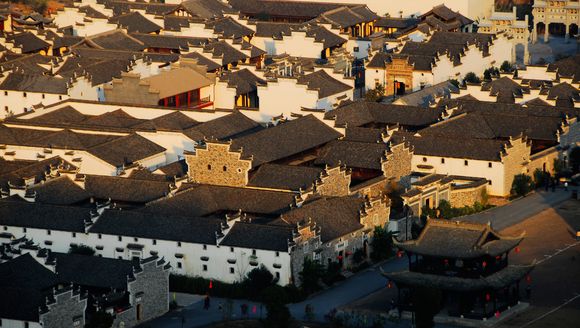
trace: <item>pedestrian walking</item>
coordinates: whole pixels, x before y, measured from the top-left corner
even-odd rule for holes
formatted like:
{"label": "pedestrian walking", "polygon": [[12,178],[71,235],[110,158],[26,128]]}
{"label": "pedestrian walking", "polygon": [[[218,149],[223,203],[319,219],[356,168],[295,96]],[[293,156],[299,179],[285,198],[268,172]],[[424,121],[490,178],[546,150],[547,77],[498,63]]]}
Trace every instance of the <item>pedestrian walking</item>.
{"label": "pedestrian walking", "polygon": [[565,191],[568,191],[568,181],[565,181],[564,183],[564,187]]}
{"label": "pedestrian walking", "polygon": [[206,295],[204,299],[204,310],[208,310],[210,307],[210,299],[209,295]]}
{"label": "pedestrian walking", "polygon": [[527,299],[530,300],[531,298],[531,286],[529,285],[527,285],[525,290]]}

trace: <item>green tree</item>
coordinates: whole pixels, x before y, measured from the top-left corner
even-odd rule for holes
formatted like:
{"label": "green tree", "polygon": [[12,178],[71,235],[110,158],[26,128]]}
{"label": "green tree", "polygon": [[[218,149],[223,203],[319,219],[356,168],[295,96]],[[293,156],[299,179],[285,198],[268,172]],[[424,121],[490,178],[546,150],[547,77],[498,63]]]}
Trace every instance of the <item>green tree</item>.
{"label": "green tree", "polygon": [[365,94],[365,100],[373,102],[380,102],[384,96],[385,94],[385,89],[383,84],[377,84],[374,89],[369,89]]}
{"label": "green tree", "polygon": [[543,187],[549,184],[550,176],[550,174],[539,169],[536,169],[533,174],[535,186],[539,188],[539,187]]}
{"label": "green tree", "polygon": [[71,254],[76,254],[92,256],[95,254],[95,249],[85,245],[81,245],[71,244],[68,253]]}
{"label": "green tree", "polygon": [[253,297],[261,294],[262,291],[268,287],[274,284],[274,278],[271,272],[262,264],[248,273],[246,278],[244,282],[249,294]]}
{"label": "green tree", "polygon": [[515,175],[513,180],[511,192],[512,192],[512,195],[519,196],[524,196],[526,195],[534,189],[534,183],[529,175],[523,174],[517,174],[519,175]]}
{"label": "green tree", "polygon": [[324,268],[319,262],[306,258],[304,261],[302,270],[299,274],[301,285],[302,290],[307,294],[312,293],[321,289],[320,283],[319,282],[324,274]]}
{"label": "green tree", "polygon": [[24,2],[29,5],[33,10],[43,15],[48,7],[48,0],[28,0]]}
{"label": "green tree", "polygon": [[472,72],[470,72],[466,74],[464,78],[464,83],[470,83],[477,84],[481,83],[481,81],[479,77],[474,73]]}
{"label": "green tree", "polygon": [[566,164],[563,160],[559,159],[554,159],[554,160],[553,164],[556,178],[557,178],[565,174],[566,172]]}
{"label": "green tree", "polygon": [[387,231],[384,227],[376,226],[374,230],[373,237],[371,243],[371,252],[370,256],[372,260],[376,262],[385,259],[389,258],[392,254],[393,250],[393,246],[392,233]]}
{"label": "green tree", "polygon": [[460,84],[458,80],[456,79],[450,79],[449,82],[450,83],[454,85],[455,87],[459,88],[460,86]]}
{"label": "green tree", "polygon": [[580,147],[575,147],[570,151],[569,155],[569,159],[570,167],[572,171],[574,174],[579,172],[580,170]]}

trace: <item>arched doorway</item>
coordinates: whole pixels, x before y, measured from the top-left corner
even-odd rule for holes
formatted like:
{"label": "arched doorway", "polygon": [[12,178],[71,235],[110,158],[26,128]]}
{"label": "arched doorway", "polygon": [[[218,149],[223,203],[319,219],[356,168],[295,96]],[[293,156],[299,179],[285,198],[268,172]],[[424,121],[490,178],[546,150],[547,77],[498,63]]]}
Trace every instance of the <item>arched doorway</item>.
{"label": "arched doorway", "polygon": [[562,23],[550,23],[548,27],[548,31],[551,36],[557,36],[564,37],[566,33],[566,25]]}
{"label": "arched doorway", "polygon": [[569,32],[570,38],[573,38],[577,36],[579,32],[579,29],[577,24],[571,24],[569,27]]}
{"label": "arched doorway", "polygon": [[536,24],[536,32],[538,36],[543,35],[545,32],[545,23],[541,22],[540,22]]}

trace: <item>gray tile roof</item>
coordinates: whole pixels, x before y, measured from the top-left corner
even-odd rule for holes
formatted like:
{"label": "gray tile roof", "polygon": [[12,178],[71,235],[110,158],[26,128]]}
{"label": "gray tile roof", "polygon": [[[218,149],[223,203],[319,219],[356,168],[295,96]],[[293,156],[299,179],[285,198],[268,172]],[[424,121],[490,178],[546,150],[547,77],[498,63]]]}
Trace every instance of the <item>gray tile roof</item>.
{"label": "gray tile roof", "polygon": [[17,73],[11,72],[0,85],[0,90],[18,91],[66,95],[68,90],[67,83],[70,81],[67,79],[45,75]]}
{"label": "gray tile roof", "polygon": [[250,249],[269,250],[283,252],[288,252],[288,242],[293,240],[293,227],[268,225],[240,222],[236,222],[228,233],[220,243],[220,245],[234,247],[240,247]]}
{"label": "gray tile roof", "polygon": [[342,136],[341,134],[324,123],[312,115],[308,115],[297,119],[232,140],[232,149],[243,149],[243,156],[248,157],[253,156],[252,166],[256,167],[262,164],[279,160],[304,152],[314,149],[323,145]]}
{"label": "gray tile roof", "polygon": [[2,200],[0,203],[0,225],[13,226],[27,228],[54,230],[76,232],[85,232],[85,222],[91,218],[90,213],[92,209],[66,206],[59,206],[30,203],[24,201]]}
{"label": "gray tile roof", "polygon": [[344,165],[350,168],[381,170],[381,161],[386,155],[388,149],[388,145],[384,143],[372,143],[338,140],[329,143],[321,149],[319,156],[315,161],[316,164],[326,164],[331,166]]}
{"label": "gray tile roof", "polygon": [[323,69],[312,73],[298,77],[298,84],[302,84],[307,85],[308,89],[318,91],[318,95],[319,99],[325,98],[330,96],[349,91],[353,89],[352,87],[334,78],[327,73]]}
{"label": "gray tile roof", "polygon": [[323,169],[318,167],[296,166],[272,164],[263,164],[253,174],[249,181],[248,185],[257,187],[266,188],[297,191],[301,189],[306,190],[311,189],[315,181],[318,180]]}
{"label": "gray tile roof", "polygon": [[163,28],[148,19],[138,12],[132,12],[130,13],[112,17],[109,20],[110,23],[117,23],[118,28],[122,28],[126,29],[130,33],[149,33],[158,32]]}

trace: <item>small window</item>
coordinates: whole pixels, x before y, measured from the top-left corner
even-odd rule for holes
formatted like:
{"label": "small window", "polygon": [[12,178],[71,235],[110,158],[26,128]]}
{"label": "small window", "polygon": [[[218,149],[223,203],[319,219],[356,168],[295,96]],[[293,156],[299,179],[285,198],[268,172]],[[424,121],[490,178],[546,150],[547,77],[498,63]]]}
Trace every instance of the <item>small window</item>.
{"label": "small window", "polygon": [[157,245],[157,240],[153,239],[155,240],[152,240],[152,245]]}
{"label": "small window", "polygon": [[42,94],[42,99],[45,99],[45,94]]}
{"label": "small window", "polygon": [[26,233],[27,231],[27,229],[25,228],[23,228],[23,233]]}
{"label": "small window", "polygon": [[123,259],[122,256],[118,256],[118,259]]}
{"label": "small window", "polygon": [[24,328],[29,328],[29,322],[25,322],[24,324]]}
{"label": "small window", "polygon": [[232,267],[230,267],[229,272],[230,270],[230,274],[234,274],[235,273],[235,269]]}
{"label": "small window", "polygon": [[354,47],[353,51],[355,52],[359,52],[359,47]]}
{"label": "small window", "polygon": [[118,236],[118,241],[121,242],[122,240],[122,236]]}
{"label": "small window", "polygon": [[208,164],[207,167],[208,170],[211,170],[212,168],[210,164]]}
{"label": "small window", "polygon": [[181,242],[177,242],[177,247],[181,247],[182,246]]}
{"label": "small window", "polygon": [[277,250],[275,253],[276,258],[277,256],[278,258],[280,254]]}
{"label": "small window", "polygon": [[208,268],[206,264],[205,263],[202,267],[203,272],[204,271],[208,271]]}
{"label": "small window", "polygon": [[51,230],[47,230],[47,235],[51,235]]}
{"label": "small window", "polygon": [[237,171],[238,173],[242,173],[242,169],[240,168],[238,168]]}
{"label": "small window", "polygon": [[4,231],[7,231],[9,229],[7,228],[9,227],[5,226],[3,227]]}
{"label": "small window", "polygon": [[4,106],[4,109],[7,113],[9,111],[9,107],[8,106]]}
{"label": "small window", "polygon": [[465,166],[468,166],[468,160],[465,160],[464,163]]}
{"label": "small window", "polygon": [[252,255],[256,256],[256,251],[254,248],[252,251]]}
{"label": "small window", "polygon": [[445,164],[445,158],[441,158],[441,164]]}
{"label": "small window", "polygon": [[102,239],[102,234],[98,234],[98,239]]}
{"label": "small window", "polygon": [[62,100],[62,96],[60,94],[59,96],[59,100]]}
{"label": "small window", "polygon": [[492,181],[490,179],[488,182],[489,185],[492,185]]}
{"label": "small window", "polygon": [[177,268],[181,269],[182,267],[182,263],[181,262],[177,262]]}
{"label": "small window", "polygon": [[427,162],[427,158],[425,157],[422,158],[423,162]]}
{"label": "small window", "polygon": [[7,96],[8,96],[8,91],[4,91],[4,95]]}
{"label": "small window", "polygon": [[27,93],[25,92],[23,92],[23,97],[27,98],[25,97],[27,97]]}
{"label": "small window", "polygon": [[204,244],[203,246],[203,250],[207,250],[207,245]]}
{"label": "small window", "polygon": [[76,232],[72,232],[72,238],[76,238]]}
{"label": "small window", "polygon": [[230,247],[230,252],[234,252],[234,248],[232,247]]}
{"label": "small window", "polygon": [[138,242],[138,238],[136,237],[134,237],[134,242]]}
{"label": "small window", "polygon": [[488,168],[492,168],[492,164],[490,161],[488,164]]}
{"label": "small window", "polygon": [[227,170],[227,166],[224,165],[223,167],[223,171],[226,172]]}
{"label": "small window", "polygon": [[280,272],[275,272],[276,279],[279,280],[280,278]]}

